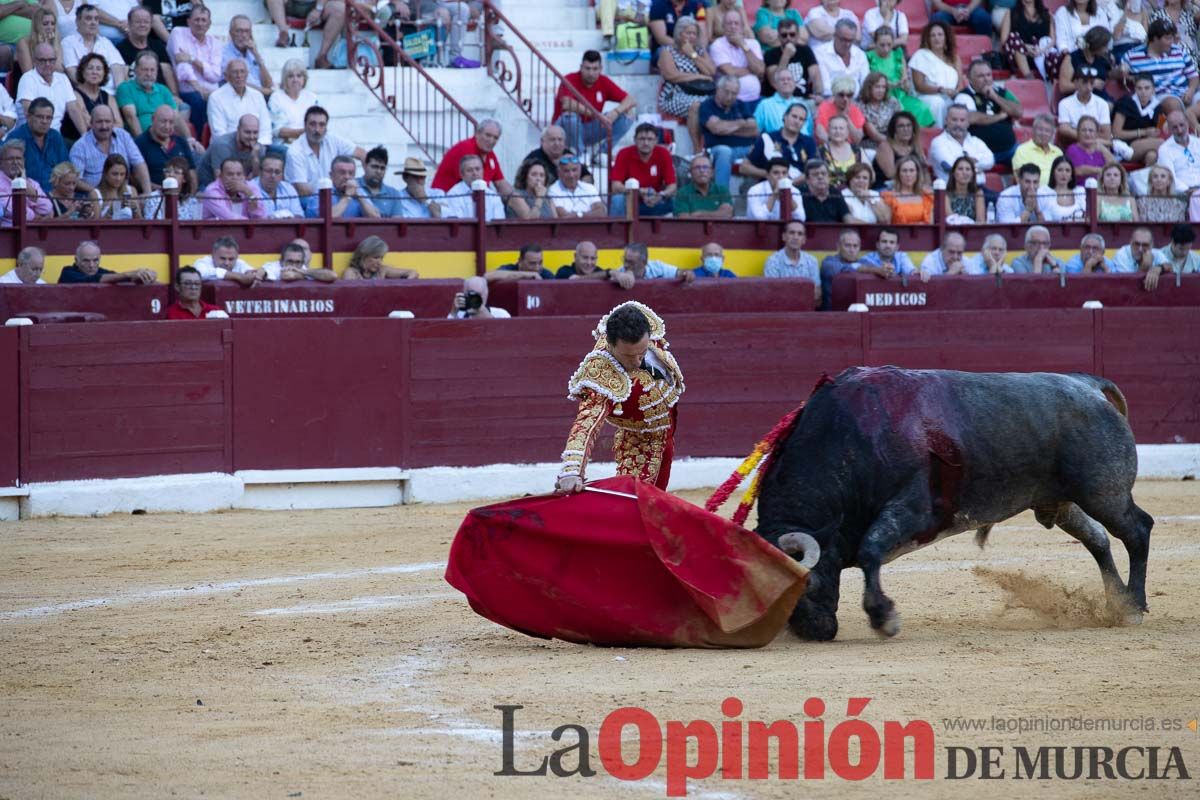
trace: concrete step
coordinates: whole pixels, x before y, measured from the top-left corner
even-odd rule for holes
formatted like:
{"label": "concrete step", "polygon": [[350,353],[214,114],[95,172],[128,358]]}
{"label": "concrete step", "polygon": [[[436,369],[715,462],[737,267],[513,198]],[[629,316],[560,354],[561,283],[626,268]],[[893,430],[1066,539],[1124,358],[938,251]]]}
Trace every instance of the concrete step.
{"label": "concrete step", "polygon": [[[423,142],[432,159],[407,135],[402,127],[360,81],[358,77],[345,70],[310,70],[308,86],[331,113],[330,129],[338,135],[367,147],[380,143],[389,150],[390,164],[401,164],[407,154],[435,161],[455,142]],[[583,50],[600,48],[603,40],[595,26],[594,11],[586,0],[502,0],[502,12],[563,75],[577,70]],[[540,134],[483,70],[429,69],[431,76],[476,118],[493,117],[500,119],[505,129],[497,152],[509,172],[514,172],[521,156],[536,146]],[[243,13],[255,23],[254,34],[266,68],[277,83],[284,62],[295,57],[310,65],[320,43],[321,31],[309,32],[309,47],[274,48],[277,32],[260,0],[209,0],[214,20],[209,34],[225,42],[231,17]],[[510,30],[505,39],[516,48],[527,73],[530,62],[519,39]],[[396,75],[384,75],[388,91],[394,91]],[[547,85],[540,93],[550,99],[558,87]],[[475,58],[478,49],[467,48],[466,56]],[[467,45],[479,37],[469,35]],[[297,41],[304,34],[296,30]]]}
{"label": "concrete step", "polygon": [[524,6],[510,9],[506,3],[503,9],[504,14],[515,28],[528,35],[527,30],[546,25],[548,21],[561,22],[560,29],[586,29],[596,27],[594,13],[589,7],[557,7],[550,13],[545,4]]}
{"label": "concrete step", "polygon": [[207,4],[212,16],[212,27],[209,33],[226,33],[228,29],[228,23],[233,17],[240,14],[249,17],[254,23],[270,19],[264,3],[253,0],[210,0]]}

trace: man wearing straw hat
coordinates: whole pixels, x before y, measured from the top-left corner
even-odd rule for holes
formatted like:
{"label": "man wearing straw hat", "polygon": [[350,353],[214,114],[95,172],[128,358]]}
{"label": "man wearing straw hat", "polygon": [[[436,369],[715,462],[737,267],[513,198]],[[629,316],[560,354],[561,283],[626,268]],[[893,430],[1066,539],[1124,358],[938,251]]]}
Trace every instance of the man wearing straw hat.
{"label": "man wearing straw hat", "polygon": [[424,163],[419,158],[407,157],[404,163],[403,169],[395,173],[401,175],[406,187],[398,192],[398,216],[408,218],[441,218],[442,208],[437,199],[445,196],[443,191],[426,187],[428,172]]}

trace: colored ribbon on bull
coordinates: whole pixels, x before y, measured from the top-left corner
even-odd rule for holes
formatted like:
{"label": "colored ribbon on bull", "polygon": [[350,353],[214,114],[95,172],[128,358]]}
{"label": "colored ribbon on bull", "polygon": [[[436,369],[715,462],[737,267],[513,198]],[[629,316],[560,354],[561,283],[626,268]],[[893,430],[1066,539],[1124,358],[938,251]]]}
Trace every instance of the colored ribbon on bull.
{"label": "colored ribbon on bull", "polygon": [[750,483],[731,519],[736,525],[743,525],[758,496],[763,476],[768,470],[774,459],[778,443],[791,433],[804,408],[804,403],[784,416],[763,439],[758,442],[751,453],[715,491],[705,503],[705,510],[715,513],[756,468],[760,467]]}
{"label": "colored ribbon on bull", "polygon": [[[743,525],[759,495],[763,478],[769,471],[777,455],[780,443],[790,436],[800,418],[806,403],[802,403],[797,408],[782,417],[763,439],[758,442],[751,453],[725,481],[719,486],[705,503],[705,510],[715,513],[751,473],[758,469],[731,519],[736,525]],[[834,381],[824,373],[818,380],[814,388],[814,392],[824,385]]]}

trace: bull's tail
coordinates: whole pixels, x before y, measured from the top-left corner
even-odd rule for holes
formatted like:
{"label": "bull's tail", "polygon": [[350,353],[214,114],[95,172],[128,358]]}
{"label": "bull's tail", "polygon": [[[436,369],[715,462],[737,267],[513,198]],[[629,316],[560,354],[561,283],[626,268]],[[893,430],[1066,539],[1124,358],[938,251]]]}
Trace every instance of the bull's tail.
{"label": "bull's tail", "polygon": [[1109,403],[1124,417],[1128,418],[1128,405],[1125,397],[1117,385],[1108,379],[1088,374],[1080,373],[1075,376],[1084,380],[1101,392]]}
{"label": "bull's tail", "polygon": [[[770,470],[782,443],[788,438],[799,422],[805,403],[801,405],[781,418],[762,440],[757,443],[752,452],[724,482],[719,486],[705,503],[705,509],[715,513],[752,472],[758,469],[731,519],[735,524],[743,525],[759,494],[763,478]],[[814,388],[814,392],[825,384],[834,382],[826,375],[822,375]]]}

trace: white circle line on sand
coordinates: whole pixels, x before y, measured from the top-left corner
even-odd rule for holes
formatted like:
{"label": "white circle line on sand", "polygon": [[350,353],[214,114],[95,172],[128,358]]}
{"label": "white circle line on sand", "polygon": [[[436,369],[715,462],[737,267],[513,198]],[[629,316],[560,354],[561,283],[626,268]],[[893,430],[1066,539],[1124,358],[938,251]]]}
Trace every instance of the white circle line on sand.
{"label": "white circle line on sand", "polygon": [[314,615],[350,613],[364,611],[374,611],[422,605],[442,600],[456,599],[461,596],[456,592],[439,593],[427,592],[421,594],[391,595],[356,597],[345,600],[326,603],[308,603],[285,607],[262,609],[252,613],[259,616]]}
{"label": "white circle line on sand", "polygon": [[[317,581],[336,581],[375,575],[404,574],[445,569],[447,562],[425,562],[333,572],[322,572],[300,575],[267,577],[181,587],[137,591],[109,596],[0,612],[0,623],[46,617],[68,612],[158,600],[171,600],[205,596],[263,587],[280,586]],[[997,558],[989,558],[983,554],[979,559],[923,562],[904,564],[889,564],[886,568],[889,573],[928,572],[968,569],[975,566],[1018,566],[1031,563],[1060,561],[1075,557],[1075,553],[1063,551],[1055,554]],[[1200,544],[1190,544],[1166,548],[1151,549],[1151,557],[1157,559],[1179,555],[1190,556],[1200,552]],[[997,528],[992,536],[1000,534],[1005,529]]]}
{"label": "white circle line on sand", "polygon": [[445,569],[447,562],[426,562],[356,569],[338,572],[319,572],[300,575],[278,576],[201,584],[191,586],[141,590],[108,596],[9,611],[0,612],[0,621],[12,621],[50,616],[68,612],[95,608],[160,600],[173,600],[229,593],[246,589],[281,586],[318,581],[336,581],[376,575],[405,574]]}

